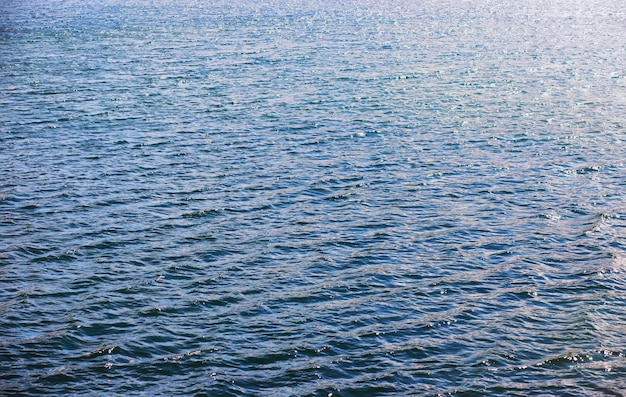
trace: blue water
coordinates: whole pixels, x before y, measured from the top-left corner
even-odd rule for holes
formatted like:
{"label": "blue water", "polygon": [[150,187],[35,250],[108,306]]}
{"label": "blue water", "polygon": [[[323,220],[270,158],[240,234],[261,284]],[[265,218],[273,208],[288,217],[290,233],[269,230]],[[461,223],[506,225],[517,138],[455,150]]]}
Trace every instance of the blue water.
{"label": "blue water", "polygon": [[529,0],[318,1],[142,1],[5,0],[0,3],[0,394],[10,396],[65,395],[315,396],[486,395],[625,396],[626,390],[626,16],[622,1]]}

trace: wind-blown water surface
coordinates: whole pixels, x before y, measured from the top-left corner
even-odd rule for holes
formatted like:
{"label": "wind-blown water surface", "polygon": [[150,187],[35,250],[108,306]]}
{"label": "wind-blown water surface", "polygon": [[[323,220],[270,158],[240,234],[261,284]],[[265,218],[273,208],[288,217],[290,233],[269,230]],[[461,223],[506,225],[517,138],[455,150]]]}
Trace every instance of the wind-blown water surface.
{"label": "wind-blown water surface", "polygon": [[626,34],[626,14],[620,1],[314,1],[130,1],[6,1],[0,7],[0,395],[317,395],[321,396],[428,395],[623,395],[626,385]]}

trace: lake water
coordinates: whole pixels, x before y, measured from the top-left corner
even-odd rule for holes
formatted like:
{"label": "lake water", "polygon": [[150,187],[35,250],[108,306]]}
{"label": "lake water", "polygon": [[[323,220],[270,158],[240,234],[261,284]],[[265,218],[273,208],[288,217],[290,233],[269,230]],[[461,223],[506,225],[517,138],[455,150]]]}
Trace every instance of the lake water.
{"label": "lake water", "polygon": [[623,396],[626,391],[626,16],[623,1],[529,0],[318,1],[147,1],[4,0],[0,5],[0,395],[382,396],[495,395]]}

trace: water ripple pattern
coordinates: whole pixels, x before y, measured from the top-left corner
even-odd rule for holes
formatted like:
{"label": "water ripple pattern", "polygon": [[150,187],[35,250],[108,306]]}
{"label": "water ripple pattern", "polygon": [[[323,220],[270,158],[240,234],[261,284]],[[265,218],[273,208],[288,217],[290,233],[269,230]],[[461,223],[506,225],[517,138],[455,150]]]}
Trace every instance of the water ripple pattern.
{"label": "water ripple pattern", "polygon": [[0,3],[0,395],[268,396],[543,395],[623,396],[626,390],[626,16],[622,1],[402,0],[367,1],[230,0],[5,1]]}

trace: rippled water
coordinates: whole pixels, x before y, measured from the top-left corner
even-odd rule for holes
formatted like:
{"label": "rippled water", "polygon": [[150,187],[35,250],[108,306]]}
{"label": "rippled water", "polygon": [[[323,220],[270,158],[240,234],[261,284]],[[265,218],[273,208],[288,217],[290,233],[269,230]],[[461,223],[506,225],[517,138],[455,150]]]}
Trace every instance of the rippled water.
{"label": "rippled water", "polygon": [[626,34],[626,15],[621,1],[382,1],[307,2],[278,0],[258,5],[251,1],[7,1],[0,6],[0,395],[317,395],[321,396],[428,395],[624,395],[626,388]]}

